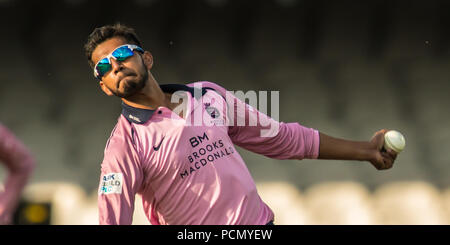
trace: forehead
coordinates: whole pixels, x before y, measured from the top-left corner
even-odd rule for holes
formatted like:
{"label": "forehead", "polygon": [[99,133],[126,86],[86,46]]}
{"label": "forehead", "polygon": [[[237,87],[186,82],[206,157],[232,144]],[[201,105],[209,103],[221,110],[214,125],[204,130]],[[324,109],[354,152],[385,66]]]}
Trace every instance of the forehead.
{"label": "forehead", "polygon": [[114,37],[109,39],[108,39],[103,42],[96,47],[92,54],[92,60],[95,64],[96,63],[102,58],[106,56],[112,52],[118,47],[127,43],[125,39],[121,37]]}

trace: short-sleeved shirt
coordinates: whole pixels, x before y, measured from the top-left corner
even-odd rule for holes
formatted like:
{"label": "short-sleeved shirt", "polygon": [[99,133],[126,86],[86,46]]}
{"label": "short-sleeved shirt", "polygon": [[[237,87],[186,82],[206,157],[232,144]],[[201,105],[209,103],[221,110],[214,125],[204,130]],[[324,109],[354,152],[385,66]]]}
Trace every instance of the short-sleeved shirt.
{"label": "short-sleeved shirt", "polygon": [[319,134],[317,130],[304,127],[297,123],[285,123],[276,121],[243,102],[217,84],[209,82],[197,82],[186,85],[177,84],[161,85],[162,92],[179,94],[185,104],[185,112],[181,117],[176,109],[172,110],[162,106],[154,110],[138,109],[122,103],[122,112],[106,146],[103,159],[98,193],[99,217],[100,224],[131,224],[134,210],[135,195],[141,195],[144,212],[151,224],[181,224],[258,225],[265,224],[274,219],[274,213],[258,194],[255,183],[244,161],[236,149],[234,145],[275,159],[294,159],[317,158],[319,150]]}

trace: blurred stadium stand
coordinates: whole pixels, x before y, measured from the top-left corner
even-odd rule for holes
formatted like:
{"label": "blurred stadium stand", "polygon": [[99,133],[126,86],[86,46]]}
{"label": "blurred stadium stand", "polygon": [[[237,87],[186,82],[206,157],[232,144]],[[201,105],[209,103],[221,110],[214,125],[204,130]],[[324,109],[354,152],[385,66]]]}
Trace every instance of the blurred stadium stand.
{"label": "blurred stadium stand", "polygon": [[[14,131],[35,154],[38,164],[31,183],[37,185],[55,181],[64,187],[40,187],[35,190],[49,192],[47,199],[33,202],[53,203],[58,191],[75,193],[71,205],[82,205],[88,211],[70,223],[83,224],[92,223],[91,216],[95,216],[95,196],[105,144],[121,110],[119,101],[102,94],[83,53],[83,45],[93,28],[118,21],[134,27],[142,40],[145,48],[151,51],[155,60],[153,74],[160,83],[186,83],[199,80],[215,81],[229,90],[280,90],[280,120],[290,122],[295,121],[334,136],[365,141],[381,128],[397,129],[406,135],[407,146],[392,170],[379,172],[367,163],[322,160],[280,161],[266,158],[238,148],[257,183],[285,183],[276,188],[286,190],[278,194],[280,199],[267,197],[277,211],[292,206],[296,199],[302,200],[295,216],[298,223],[421,223],[438,224],[448,222],[441,213],[450,216],[450,193],[444,191],[450,187],[450,117],[447,109],[450,104],[450,18],[448,14],[450,3],[446,0],[421,1],[389,0],[358,1],[304,0],[199,0],[187,1],[137,0],[127,2],[126,11],[120,1],[53,0],[41,1],[10,0],[0,2],[0,21],[2,54],[0,78],[0,121]],[[360,220],[350,218],[338,204],[328,212],[343,212],[333,219],[328,219],[315,210],[306,212],[307,206],[321,206],[341,197],[341,187],[349,191],[348,201],[359,208]],[[396,194],[413,203],[403,211],[428,207],[432,201],[442,204],[443,208],[433,206],[428,217],[391,216],[386,206],[402,201],[393,198]],[[50,212],[64,212],[55,200]],[[63,219],[52,218],[53,224],[69,222]],[[280,223],[293,221],[280,215]],[[5,170],[0,168],[0,180],[5,176]],[[323,200],[317,193],[329,193]],[[268,187],[260,187],[270,193],[275,193]],[[95,194],[83,196],[82,191]],[[148,222],[136,219],[139,224]]]}
{"label": "blurred stadium stand", "polygon": [[262,199],[272,210],[276,215],[276,224],[294,225],[297,224],[308,224],[309,220],[308,214],[305,205],[305,201],[303,196],[298,189],[294,186],[288,183],[284,182],[266,182],[262,183],[258,183],[257,188],[258,192]]}
{"label": "blurred stadium stand", "polygon": [[[450,225],[450,189],[440,191],[428,182],[418,181],[394,182],[382,185],[371,191],[361,183],[349,181],[322,182],[302,190],[288,182],[275,181],[257,183],[258,192],[263,200],[275,212],[275,224],[282,225],[412,225]],[[46,182],[27,186],[24,196],[16,212],[14,220],[15,224],[28,225],[40,225],[44,224],[59,225],[98,225],[97,192],[88,193],[83,191],[79,185],[66,182]],[[133,225],[148,225],[149,223],[143,210],[141,197],[136,195],[135,204],[135,211],[133,217]]]}
{"label": "blurred stadium stand", "polygon": [[318,225],[338,225],[369,225],[374,224],[374,219],[375,219],[369,192],[366,187],[358,183],[348,182],[324,182],[308,188],[306,195],[306,203],[308,214],[310,217],[309,224]]}
{"label": "blurred stadium stand", "polygon": [[373,204],[375,207],[375,212],[377,215],[377,224],[398,225],[439,225],[448,224],[445,213],[441,193],[428,183],[424,182],[400,182],[385,185],[378,188],[373,197]]}

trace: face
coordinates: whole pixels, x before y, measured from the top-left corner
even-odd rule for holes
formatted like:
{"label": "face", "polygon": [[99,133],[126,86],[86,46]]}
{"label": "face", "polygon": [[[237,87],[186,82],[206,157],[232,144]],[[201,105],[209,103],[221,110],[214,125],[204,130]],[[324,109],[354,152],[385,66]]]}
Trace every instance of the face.
{"label": "face", "polygon": [[[101,78],[100,85],[103,91],[110,96],[115,95],[122,98],[127,98],[137,93],[144,88],[148,78],[150,69],[151,69],[153,60],[149,52],[141,53],[135,50],[134,55],[123,61],[118,61],[112,58],[110,60],[112,68]],[[117,47],[129,43],[121,37],[115,37],[105,41],[96,47],[96,48],[92,54],[92,60],[96,65],[97,62],[113,52]]]}

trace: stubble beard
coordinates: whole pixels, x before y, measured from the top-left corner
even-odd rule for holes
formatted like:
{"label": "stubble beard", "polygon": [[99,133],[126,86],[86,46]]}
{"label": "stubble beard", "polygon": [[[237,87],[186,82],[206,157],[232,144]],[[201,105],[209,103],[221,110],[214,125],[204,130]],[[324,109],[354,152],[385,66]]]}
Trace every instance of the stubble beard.
{"label": "stubble beard", "polygon": [[141,78],[136,81],[131,81],[126,84],[128,85],[124,87],[124,91],[123,92],[119,92],[118,90],[114,92],[115,95],[121,98],[128,98],[136,94],[142,90],[145,86],[146,83],[148,79],[149,73],[148,75],[148,70],[146,70],[143,72],[143,76],[141,76]]}

